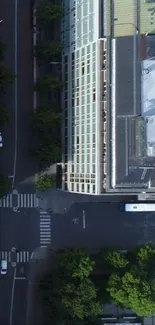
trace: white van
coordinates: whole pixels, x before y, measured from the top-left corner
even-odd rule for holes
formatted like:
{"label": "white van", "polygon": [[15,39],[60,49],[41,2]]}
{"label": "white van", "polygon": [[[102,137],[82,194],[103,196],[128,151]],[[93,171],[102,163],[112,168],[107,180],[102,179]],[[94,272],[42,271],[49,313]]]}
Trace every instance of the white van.
{"label": "white van", "polygon": [[3,275],[7,273],[7,261],[5,260],[1,260],[1,274]]}

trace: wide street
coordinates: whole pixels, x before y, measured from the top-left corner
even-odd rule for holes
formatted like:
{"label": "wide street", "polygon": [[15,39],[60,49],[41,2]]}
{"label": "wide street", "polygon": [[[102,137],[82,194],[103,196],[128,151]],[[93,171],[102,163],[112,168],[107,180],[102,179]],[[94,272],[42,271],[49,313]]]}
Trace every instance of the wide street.
{"label": "wide street", "polygon": [[[6,276],[1,277],[0,282],[0,298],[2,302],[0,310],[0,324],[5,325],[11,325],[24,324],[26,321],[27,295],[27,284],[28,266],[33,248],[39,245],[39,214],[36,209],[37,203],[34,184],[34,174],[36,171],[36,167],[28,152],[33,147],[33,138],[30,123],[30,119],[33,108],[33,70],[32,23],[31,0],[1,0],[0,5],[0,18],[2,21],[0,25],[0,40],[7,45],[4,63],[15,77],[13,83],[9,88],[6,94],[1,99],[8,108],[10,117],[9,123],[1,130],[3,138],[4,147],[0,155],[0,169],[2,174],[10,177],[12,181],[13,189],[18,189],[17,194],[12,191],[0,202],[0,225],[1,229],[0,244],[0,260],[5,258],[8,262],[8,270]],[[11,251],[15,245],[18,252]],[[19,209],[17,213],[17,206]]]}

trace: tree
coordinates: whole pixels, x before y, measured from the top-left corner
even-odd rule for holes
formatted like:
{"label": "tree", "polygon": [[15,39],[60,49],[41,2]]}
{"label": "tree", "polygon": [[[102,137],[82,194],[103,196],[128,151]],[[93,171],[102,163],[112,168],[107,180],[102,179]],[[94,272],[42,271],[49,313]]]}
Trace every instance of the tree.
{"label": "tree", "polygon": [[61,5],[52,4],[52,3],[48,1],[44,1],[37,7],[36,11],[36,15],[41,25],[45,25],[50,23],[54,20],[63,18],[62,17],[63,13]]}
{"label": "tree", "polygon": [[9,114],[8,109],[4,106],[2,107],[0,107],[0,126],[4,125],[5,123],[9,121]]}
{"label": "tree", "polygon": [[155,309],[155,283],[154,279],[155,271],[155,250],[150,244],[146,244],[145,246],[139,247],[132,251],[126,254],[126,258],[128,259],[128,263],[125,262],[123,267],[123,263],[121,261],[121,266],[118,270],[117,264],[113,263],[114,268],[112,273],[109,278],[107,289],[113,302],[119,305],[129,308],[133,309],[139,316],[151,316]]}
{"label": "tree", "polygon": [[84,320],[86,318],[90,319],[97,318],[101,312],[102,311],[100,303],[97,300],[97,292],[95,287],[93,283],[90,279],[86,278],[85,280],[78,283],[70,282],[66,282],[63,286],[63,282],[60,290],[62,298],[62,304],[68,311],[71,317],[74,319]]}
{"label": "tree", "polygon": [[59,261],[59,265],[64,271],[66,275],[70,275],[73,278],[77,278],[81,280],[84,280],[84,278],[88,278],[90,274],[93,270],[94,264],[95,264],[86,253],[84,249],[75,248],[71,248],[71,249],[62,250],[58,252]]}
{"label": "tree", "polygon": [[44,76],[37,81],[34,87],[34,90],[38,92],[43,93],[51,92],[57,90],[61,88],[61,82],[59,77],[58,76],[46,75]]}
{"label": "tree", "polygon": [[51,175],[46,174],[42,176],[41,176],[37,182],[36,183],[36,188],[41,191],[45,191],[52,187],[55,183],[55,178]]}
{"label": "tree", "polygon": [[63,48],[63,46],[61,42],[53,42],[44,40],[39,43],[39,44],[35,46],[35,56],[40,60],[51,61],[53,59],[57,59],[60,55]]}
{"label": "tree", "polygon": [[123,254],[119,251],[108,251],[110,252],[106,252],[103,258],[104,258],[104,260],[108,262],[109,266],[110,266],[115,269],[124,268],[129,264],[129,262],[125,255],[126,254]]}
{"label": "tree", "polygon": [[32,121],[32,126],[34,129],[39,131],[50,130],[52,129],[60,123],[60,116],[59,109],[56,102],[51,102],[43,106],[39,106],[34,112],[33,110]]}
{"label": "tree", "polygon": [[5,177],[2,175],[0,175],[0,198],[2,198],[6,193],[7,195],[7,193],[11,188],[11,183],[9,179],[10,178]]}
{"label": "tree", "polygon": [[101,306],[98,300],[97,291],[95,286],[90,277],[93,267],[94,263],[91,259],[86,253],[84,249],[70,248],[72,249],[62,250],[57,253],[58,263],[58,268],[54,274],[50,274],[48,278],[44,279],[45,282],[41,284],[41,289],[43,294],[46,299],[45,305],[49,304],[48,310],[51,316],[51,323],[60,324],[62,323],[66,325],[71,324],[87,324],[88,320],[91,321],[98,318],[102,310]]}
{"label": "tree", "polygon": [[11,83],[12,85],[13,79],[13,77],[9,70],[1,64],[0,65],[0,91],[2,92],[6,92],[7,88]]}
{"label": "tree", "polygon": [[47,167],[51,165],[53,163],[58,163],[60,160],[61,154],[60,143],[54,139],[44,138],[43,140],[39,139],[38,143],[37,148],[34,153],[34,155],[39,162]]}

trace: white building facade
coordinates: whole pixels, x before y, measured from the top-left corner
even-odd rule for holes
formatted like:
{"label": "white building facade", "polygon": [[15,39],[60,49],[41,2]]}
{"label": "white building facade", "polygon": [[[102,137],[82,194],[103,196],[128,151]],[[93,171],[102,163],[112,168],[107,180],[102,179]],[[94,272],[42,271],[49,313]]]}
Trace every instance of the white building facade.
{"label": "white building facade", "polygon": [[62,98],[63,118],[62,147],[63,176],[62,189],[72,192],[101,195],[104,191],[106,176],[106,129],[107,81],[107,74],[106,70],[107,66],[107,41],[103,36],[103,31],[102,27],[103,21],[103,0],[62,0],[64,12],[61,29],[62,40],[64,45],[64,50],[62,56],[62,69],[63,89]]}

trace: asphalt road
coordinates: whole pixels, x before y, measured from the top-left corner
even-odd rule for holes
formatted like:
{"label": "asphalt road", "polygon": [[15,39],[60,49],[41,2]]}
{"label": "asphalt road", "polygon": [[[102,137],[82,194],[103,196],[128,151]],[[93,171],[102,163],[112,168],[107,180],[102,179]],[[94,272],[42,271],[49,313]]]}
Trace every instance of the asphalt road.
{"label": "asphalt road", "polygon": [[7,44],[7,49],[5,55],[5,64],[15,76],[13,84],[9,88],[7,94],[2,99],[9,109],[10,117],[9,123],[2,130],[4,145],[0,158],[1,162],[1,171],[10,176],[15,175],[15,184],[27,179],[31,180],[30,176],[34,175],[37,167],[30,156],[29,151],[33,145],[33,140],[32,129],[30,125],[30,119],[33,109],[33,57],[32,34],[32,23],[31,0],[2,0],[0,6],[0,17],[3,21],[0,25],[0,37],[3,42]]}
{"label": "asphalt road", "polygon": [[[113,202],[115,203],[84,203],[74,204],[65,214],[53,214],[51,217],[51,245],[53,249],[75,246],[82,246],[92,249],[96,249],[102,247],[108,247],[120,249],[130,249],[138,245],[151,241],[154,246],[155,244],[155,212],[151,213],[127,213],[119,211],[119,203]],[[83,213],[85,216],[83,219]]]}

